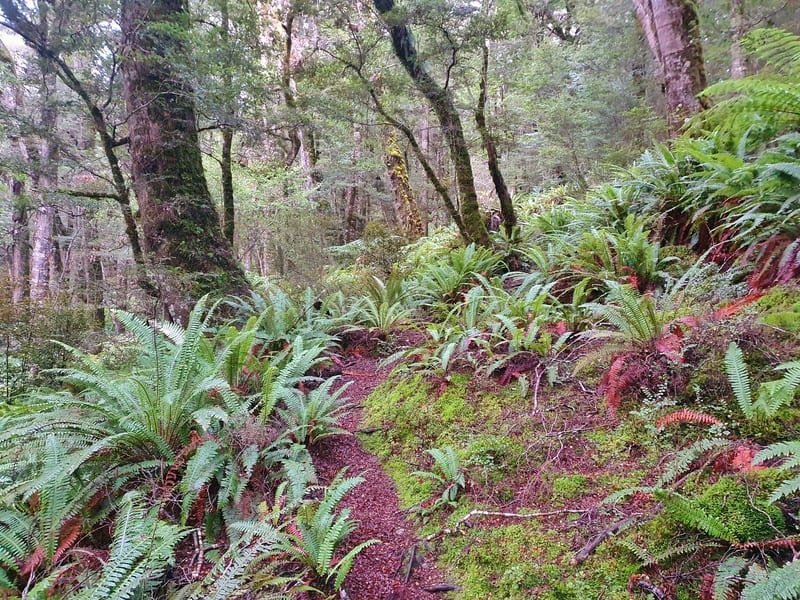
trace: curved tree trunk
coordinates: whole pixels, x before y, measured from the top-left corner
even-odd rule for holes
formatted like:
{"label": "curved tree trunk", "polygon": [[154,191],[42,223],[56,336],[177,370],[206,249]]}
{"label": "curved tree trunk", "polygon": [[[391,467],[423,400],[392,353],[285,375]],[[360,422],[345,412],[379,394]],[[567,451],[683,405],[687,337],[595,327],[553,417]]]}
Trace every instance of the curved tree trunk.
{"label": "curved tree trunk", "polygon": [[125,0],[122,4],[121,24],[124,58],[122,65],[124,93],[129,115],[129,149],[133,182],[141,213],[141,222],[146,251],[150,253],[163,281],[162,294],[168,310],[173,317],[185,320],[192,303],[203,293],[242,294],[249,290],[242,270],[235,262],[231,246],[223,235],[207,185],[198,141],[193,91],[179,71],[170,64],[170,57],[185,55],[187,51],[184,40],[190,22],[181,0]]}
{"label": "curved tree trunk", "polygon": [[663,73],[664,91],[668,112],[668,120],[673,131],[680,130],[687,118],[705,108],[704,101],[696,97],[706,86],[706,77],[695,0],[633,0],[637,17],[641,25],[652,54]]}
{"label": "curved tree trunk", "polygon": [[464,241],[477,243],[484,246],[489,245],[488,232],[479,209],[468,147],[464,135],[463,127],[449,91],[438,84],[426,69],[417,54],[411,30],[391,14],[394,7],[394,0],[374,0],[374,4],[388,26],[395,53],[417,88],[427,99],[437,116],[447,143],[454,167],[459,193],[461,218],[468,238]]}
{"label": "curved tree trunk", "polygon": [[479,97],[477,106],[474,113],[477,128],[480,134],[483,146],[487,153],[487,164],[499,201],[504,228],[507,236],[511,236],[517,221],[513,206],[513,202],[499,165],[499,157],[495,143],[486,123],[485,110],[487,95],[488,62],[489,52],[488,43],[484,43]]}

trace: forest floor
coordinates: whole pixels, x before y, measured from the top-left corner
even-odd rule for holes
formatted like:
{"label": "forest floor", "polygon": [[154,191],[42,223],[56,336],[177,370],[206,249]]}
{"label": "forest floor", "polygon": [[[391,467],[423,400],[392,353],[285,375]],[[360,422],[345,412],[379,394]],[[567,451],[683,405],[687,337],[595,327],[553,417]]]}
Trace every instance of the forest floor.
{"label": "forest floor", "polygon": [[[347,476],[362,476],[365,481],[346,496],[342,505],[351,509],[351,517],[359,522],[358,529],[348,538],[348,548],[371,539],[376,539],[381,542],[368,547],[357,558],[344,586],[347,594],[353,600],[431,600],[438,596],[425,590],[442,583],[442,576],[431,560],[422,557],[415,550],[419,540],[415,537],[415,526],[400,507],[395,485],[383,469],[378,459],[362,447],[356,435],[362,419],[361,404],[377,386],[385,380],[387,372],[378,368],[378,361],[372,358],[352,357],[342,372],[342,383],[352,382],[346,392],[352,408],[338,424],[352,434],[330,437],[322,440],[313,452],[321,483],[328,484],[340,470],[347,467]],[[409,559],[414,563],[409,571]]]}

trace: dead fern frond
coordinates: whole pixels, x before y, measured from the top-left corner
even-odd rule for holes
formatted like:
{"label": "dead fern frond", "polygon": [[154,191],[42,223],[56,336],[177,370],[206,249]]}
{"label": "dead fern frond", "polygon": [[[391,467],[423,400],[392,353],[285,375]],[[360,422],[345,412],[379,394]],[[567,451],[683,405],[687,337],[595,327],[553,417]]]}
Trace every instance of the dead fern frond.
{"label": "dead fern frond", "polygon": [[684,409],[667,414],[661,417],[656,422],[656,427],[661,428],[674,423],[694,423],[708,425],[721,425],[722,421],[712,415],[689,409]]}
{"label": "dead fern frond", "polygon": [[800,545],[800,535],[793,536],[777,539],[758,541],[753,541],[739,544],[735,544],[735,547],[740,549],[747,550],[757,549],[762,550],[780,548],[792,550],[794,552]]}

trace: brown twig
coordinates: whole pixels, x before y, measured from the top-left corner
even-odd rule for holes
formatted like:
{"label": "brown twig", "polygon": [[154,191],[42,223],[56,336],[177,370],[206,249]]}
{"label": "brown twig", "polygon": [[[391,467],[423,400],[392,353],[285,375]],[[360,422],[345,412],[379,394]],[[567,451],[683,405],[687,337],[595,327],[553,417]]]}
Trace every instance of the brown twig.
{"label": "brown twig", "polygon": [[589,510],[579,509],[566,509],[528,513],[513,513],[505,512],[480,510],[476,509],[471,511],[463,517],[451,528],[444,528],[433,534],[426,537],[423,541],[427,542],[432,541],[443,535],[451,535],[460,533],[463,527],[468,525],[471,518],[478,516],[485,516],[516,519],[523,519],[547,517],[565,514],[586,514]]}

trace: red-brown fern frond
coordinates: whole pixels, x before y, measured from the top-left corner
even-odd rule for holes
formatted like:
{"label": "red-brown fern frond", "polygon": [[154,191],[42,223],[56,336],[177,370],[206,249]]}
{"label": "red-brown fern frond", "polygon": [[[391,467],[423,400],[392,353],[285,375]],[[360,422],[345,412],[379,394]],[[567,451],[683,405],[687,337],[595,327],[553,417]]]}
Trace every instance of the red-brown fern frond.
{"label": "red-brown fern frond", "polygon": [[708,425],[719,425],[723,424],[720,420],[712,415],[688,409],[683,409],[671,413],[661,417],[656,421],[656,427],[661,428],[674,423],[694,423]]}
{"label": "red-brown fern frond", "polygon": [[735,547],[742,549],[749,550],[756,549],[760,550],[780,548],[792,550],[794,553],[800,545],[800,535],[777,539],[761,541],[755,541],[739,544],[735,544]]}
{"label": "red-brown fern frond", "polygon": [[44,550],[40,545],[23,561],[19,572],[21,577],[27,577],[32,573],[44,562],[45,554]]}
{"label": "red-brown fern frond", "polygon": [[82,532],[81,521],[80,517],[75,517],[65,522],[62,526],[59,537],[59,544],[53,556],[52,563],[57,563],[60,559],[76,542]]}
{"label": "red-brown fern frond", "polygon": [[616,413],[622,401],[622,392],[631,382],[630,373],[627,372],[627,364],[632,355],[626,353],[615,358],[604,377],[604,394],[612,413]]}

